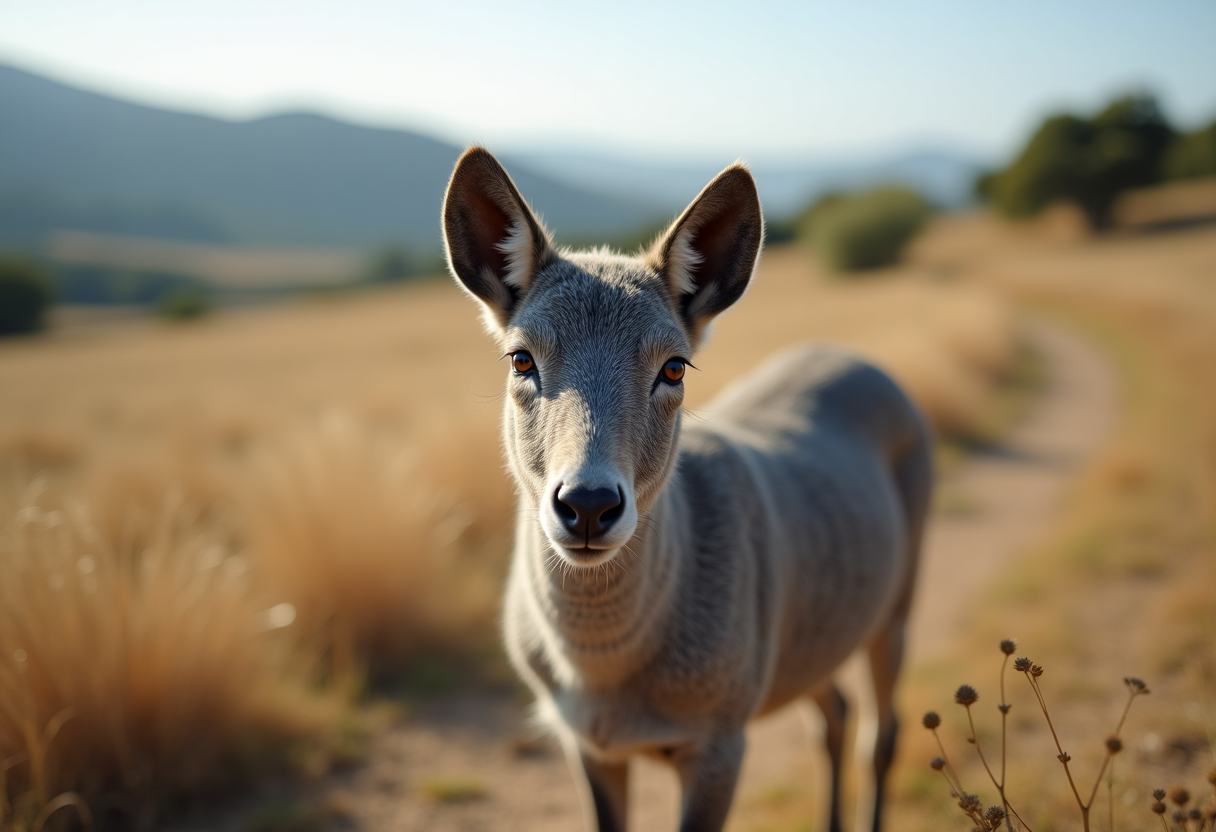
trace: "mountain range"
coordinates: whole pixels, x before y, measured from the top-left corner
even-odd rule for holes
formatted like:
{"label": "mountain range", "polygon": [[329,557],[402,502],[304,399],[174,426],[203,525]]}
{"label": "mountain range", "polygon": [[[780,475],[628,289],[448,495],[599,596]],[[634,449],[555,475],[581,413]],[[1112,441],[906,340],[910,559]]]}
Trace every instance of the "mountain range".
{"label": "mountain range", "polygon": [[[9,66],[0,65],[0,245],[45,254],[63,232],[241,248],[258,247],[310,247],[363,252],[393,244],[431,258],[440,250],[439,209],[446,181],[461,148],[412,131],[354,125],[316,114],[290,113],[239,122],[151,107],[80,89]],[[723,165],[673,164],[557,148],[501,155],[520,188],[555,230],[560,241],[623,240],[654,226],[683,207]],[[753,163],[753,169],[769,216],[791,215],[822,191],[889,181],[908,182],[942,204],[966,202],[977,164],[962,153],[927,150],[869,162]]]}
{"label": "mountain range", "polygon": [[[60,229],[227,244],[307,245],[363,249],[393,243],[434,251],[439,249],[439,210],[446,181],[462,148],[410,131],[356,126],[315,114],[286,114],[239,122],[149,107],[78,89],[10,67],[0,68],[0,242],[30,247],[51,230]],[[573,236],[601,231],[614,236],[655,221],[657,209],[645,201],[591,192],[523,169],[512,171],[519,186],[545,215],[557,218]]]}

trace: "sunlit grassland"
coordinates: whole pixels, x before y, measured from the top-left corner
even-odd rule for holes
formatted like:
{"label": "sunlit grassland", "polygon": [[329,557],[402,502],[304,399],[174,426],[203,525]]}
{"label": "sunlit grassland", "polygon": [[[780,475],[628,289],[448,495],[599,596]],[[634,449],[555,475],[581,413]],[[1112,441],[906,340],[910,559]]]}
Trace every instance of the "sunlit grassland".
{"label": "sunlit grassland", "polygon": [[[504,367],[471,302],[445,280],[387,289],[228,314],[181,327],[140,321],[0,344],[0,466],[10,493],[1,558],[6,596],[0,646],[0,690],[7,691],[0,743],[14,815],[29,823],[57,793],[80,792],[90,804],[151,822],[168,798],[253,772],[275,758],[321,760],[337,741],[345,685],[365,672],[389,673],[422,652],[472,649],[495,642],[498,595],[514,522],[513,499],[497,443]],[[723,317],[688,381],[688,418],[713,419],[710,399],[732,379],[749,374],[773,349],[805,339],[838,341],[871,356],[898,376],[945,434],[982,431],[993,393],[1019,356],[1015,322],[995,293],[900,270],[849,283],[822,278],[804,251],[771,250],[742,304]],[[300,741],[312,741],[314,751],[286,753]]]}
{"label": "sunlit grassland", "polygon": [[[950,237],[1001,232],[967,227],[985,222],[975,218],[940,228],[936,249],[925,240],[925,259],[971,283],[992,288],[1038,314],[1050,316],[1090,337],[1112,359],[1122,386],[1120,421],[1115,437],[1074,484],[1059,522],[986,596],[974,599],[974,626],[959,635],[958,661],[917,671],[903,698],[909,718],[929,709],[940,710],[953,731],[955,759],[975,756],[965,743],[964,715],[949,699],[956,685],[967,682],[979,687],[990,753],[996,747],[998,640],[1017,636],[1022,654],[1047,668],[1042,683],[1076,770],[1093,779],[1126,693],[1120,679],[1127,675],[1145,678],[1154,693],[1136,706],[1124,734],[1127,751],[1116,758],[1112,791],[1116,829],[1151,828],[1150,790],[1184,784],[1200,795],[1216,762],[1216,537],[1216,233],[1211,226],[1169,233],[1090,240],[1008,238],[983,253],[961,253]],[[1036,706],[1020,678],[1012,680],[1010,775],[1025,820],[1035,829],[1080,829],[1073,800]],[[927,763],[938,751],[924,731],[906,731],[896,814],[908,829],[970,828]],[[969,787],[991,801],[995,794],[973,759],[967,770]],[[1098,828],[1105,828],[1108,807],[1103,803]]]}

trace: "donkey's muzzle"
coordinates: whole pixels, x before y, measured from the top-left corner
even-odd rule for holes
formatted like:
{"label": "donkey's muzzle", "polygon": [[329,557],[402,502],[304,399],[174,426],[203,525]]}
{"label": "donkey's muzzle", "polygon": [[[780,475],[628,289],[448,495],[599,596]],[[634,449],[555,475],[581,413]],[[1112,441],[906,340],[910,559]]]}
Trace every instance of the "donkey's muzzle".
{"label": "donkey's muzzle", "polygon": [[622,515],[625,507],[624,495],[619,488],[591,488],[580,486],[569,486],[562,484],[554,493],[554,511],[566,530],[581,539],[588,545],[607,532]]}

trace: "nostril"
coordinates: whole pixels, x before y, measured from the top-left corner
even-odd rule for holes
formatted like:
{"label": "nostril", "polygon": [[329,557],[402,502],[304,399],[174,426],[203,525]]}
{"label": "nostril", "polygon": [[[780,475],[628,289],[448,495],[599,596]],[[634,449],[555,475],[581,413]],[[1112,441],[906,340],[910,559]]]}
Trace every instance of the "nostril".
{"label": "nostril", "polygon": [[620,518],[624,511],[625,503],[623,493],[618,485],[616,504],[605,509],[600,516],[600,521],[605,525],[609,524]]}
{"label": "nostril", "polygon": [[563,500],[562,491],[562,487],[560,486],[554,493],[554,509],[558,516],[569,525],[576,524],[579,518],[576,508]]}

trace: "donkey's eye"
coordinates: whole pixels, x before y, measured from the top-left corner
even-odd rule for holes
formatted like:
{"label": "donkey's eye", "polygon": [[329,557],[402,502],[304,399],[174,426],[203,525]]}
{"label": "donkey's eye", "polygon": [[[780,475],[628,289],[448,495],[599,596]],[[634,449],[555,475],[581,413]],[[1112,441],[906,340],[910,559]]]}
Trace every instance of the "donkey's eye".
{"label": "donkey's eye", "polygon": [[679,359],[673,359],[666,362],[660,374],[660,380],[668,384],[673,385],[679,383],[685,375],[686,363]]}
{"label": "donkey's eye", "polygon": [[535,366],[534,360],[528,352],[522,351],[518,351],[511,355],[513,371],[519,375],[524,375],[529,373],[534,370]]}

